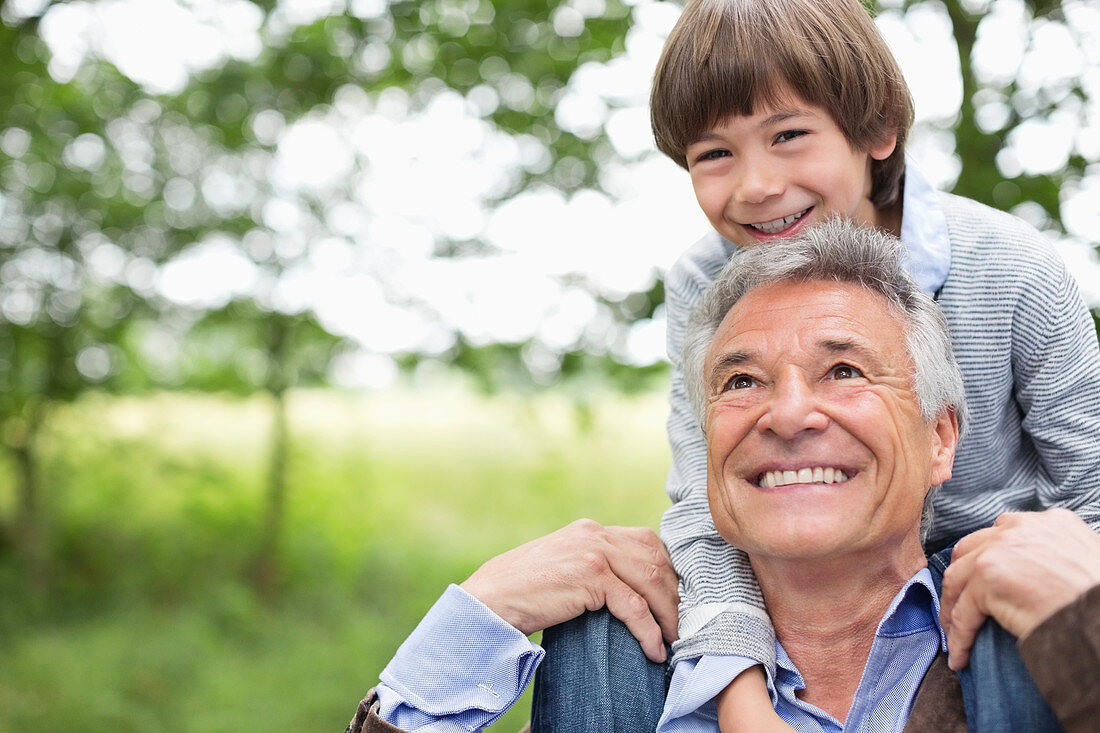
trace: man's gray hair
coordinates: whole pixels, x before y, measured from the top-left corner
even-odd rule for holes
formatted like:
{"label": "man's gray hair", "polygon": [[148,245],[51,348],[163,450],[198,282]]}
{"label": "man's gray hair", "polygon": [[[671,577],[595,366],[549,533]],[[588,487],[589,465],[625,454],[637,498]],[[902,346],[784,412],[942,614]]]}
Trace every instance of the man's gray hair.
{"label": "man's gray hair", "polygon": [[[884,298],[906,326],[906,345],[911,360],[913,388],[924,420],[933,421],[945,408],[955,412],[961,436],[966,420],[966,406],[961,373],[954,357],[946,318],[934,300],[922,292],[903,267],[904,248],[898,239],[888,234],[835,217],[792,239],[742,249],[731,259],[690,315],[683,344],[682,361],[686,390],[700,426],[704,426],[707,401],[705,371],[706,355],[722,321],[731,308],[750,291],[764,285],[786,281],[801,282],[819,280],[856,284]],[[930,511],[932,490],[926,502],[926,514]]]}

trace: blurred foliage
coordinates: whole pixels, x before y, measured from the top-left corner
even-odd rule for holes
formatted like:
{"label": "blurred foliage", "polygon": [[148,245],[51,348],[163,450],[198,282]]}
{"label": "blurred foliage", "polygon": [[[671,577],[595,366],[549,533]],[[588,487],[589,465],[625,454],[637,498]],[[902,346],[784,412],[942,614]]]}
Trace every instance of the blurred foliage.
{"label": "blurred foliage", "polygon": [[[1055,231],[1063,230],[1061,212],[1062,193],[1080,180],[1090,162],[1074,151],[1063,169],[1044,175],[1006,174],[998,164],[998,156],[1006,148],[1012,131],[1026,120],[1045,119],[1060,111],[1069,112],[1085,128],[1089,93],[1086,78],[1082,76],[1037,86],[1022,84],[1018,75],[1004,83],[980,79],[974,68],[973,52],[982,21],[994,3],[985,3],[985,12],[978,12],[975,5],[961,0],[948,0],[942,4],[948,14],[958,50],[963,86],[962,103],[959,116],[952,127],[955,138],[955,151],[961,161],[961,171],[952,192],[1010,211],[1025,201],[1040,204]],[[1043,24],[1058,23],[1071,30],[1073,26],[1066,23],[1063,5],[1081,5],[1080,0],[1025,0],[1030,33]],[[979,112],[983,106],[996,106],[1004,109],[1003,119],[992,129],[979,124]],[[905,6],[910,7],[929,0],[906,0]],[[1084,49],[1084,39],[1078,35],[1076,42],[1079,48]]]}
{"label": "blurred foliage", "polygon": [[[261,533],[254,517],[266,452],[267,401],[262,395],[243,400],[224,395],[160,394],[139,397],[88,395],[60,407],[47,428],[41,466],[55,488],[56,596],[46,601],[28,593],[10,554],[0,553],[0,635],[4,672],[0,692],[0,731],[52,732],[341,731],[375,677],[448,583],[467,577],[484,559],[585,515],[605,523],[654,526],[666,501],[659,487],[668,461],[662,423],[664,396],[653,393],[630,398],[605,394],[590,406],[591,432],[575,431],[570,401],[552,393],[525,401],[506,394],[487,399],[465,392],[361,394],[301,390],[289,398],[289,415],[297,434],[289,470],[288,522],[279,557],[285,576],[277,603],[263,603],[242,579]],[[520,704],[494,730],[515,733],[527,718],[530,707]],[[11,464],[0,454],[0,504],[7,502]],[[410,503],[421,508],[417,521],[410,521]]]}

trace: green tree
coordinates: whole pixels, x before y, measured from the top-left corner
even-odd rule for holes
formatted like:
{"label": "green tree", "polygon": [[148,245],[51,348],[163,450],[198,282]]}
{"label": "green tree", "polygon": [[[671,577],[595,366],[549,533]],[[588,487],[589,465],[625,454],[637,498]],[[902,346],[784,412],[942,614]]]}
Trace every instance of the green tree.
{"label": "green tree", "polygon": [[142,266],[165,256],[178,242],[171,232],[154,232],[142,226],[142,204],[127,187],[125,165],[110,126],[132,112],[143,96],[134,84],[106,65],[90,64],[80,82],[56,83],[46,71],[46,50],[32,23],[18,26],[0,25],[0,43],[10,50],[0,85],[0,96],[7,101],[0,111],[0,372],[0,443],[11,454],[16,471],[16,509],[8,528],[31,577],[41,584],[46,576],[48,546],[37,455],[40,430],[52,405],[73,399],[90,387],[119,388],[135,377],[120,347],[130,326],[142,315]]}
{"label": "green tree", "polygon": [[[1076,119],[1082,130],[1088,124],[1090,91],[1086,77],[1073,75],[1045,79],[1040,83],[1027,79],[1023,69],[1007,78],[992,78],[981,73],[975,52],[984,23],[988,23],[995,2],[971,3],[960,0],[944,0],[942,4],[948,15],[958,51],[963,90],[960,112],[951,129],[955,137],[955,151],[962,165],[953,192],[1010,211],[1025,202],[1034,202],[1043,208],[1053,231],[1064,232],[1061,206],[1067,191],[1073,191],[1084,175],[1087,166],[1097,160],[1088,160],[1077,150],[1072,151],[1062,168],[1048,173],[1030,173],[1020,170],[1005,171],[1001,155],[1009,146],[1013,131],[1027,120],[1049,120],[1053,114],[1065,113]],[[1025,0],[1024,5],[1028,52],[1033,49],[1038,30],[1056,26],[1077,49],[1084,52],[1087,30],[1079,23],[1068,22],[1067,15],[1085,13],[1087,4],[1076,0]],[[907,0],[905,7],[910,8],[932,0]]]}
{"label": "green tree", "polygon": [[[252,347],[205,354],[227,360],[223,374],[234,368],[241,352],[258,355],[254,378],[237,384],[269,392],[275,399],[271,481],[258,568],[269,577],[285,494],[286,389],[300,383],[302,347],[310,352],[312,376],[325,371],[340,339],[328,335],[315,319],[273,296],[281,279],[306,256],[315,236],[324,236],[326,207],[331,196],[352,197],[348,189],[280,194],[272,190],[269,173],[276,141],[257,135],[257,120],[277,120],[284,125],[328,109],[341,89],[359,88],[373,94],[399,87],[409,91],[416,107],[448,85],[465,93],[480,85],[504,101],[486,113],[503,130],[533,134],[560,165],[525,171],[513,191],[536,179],[573,189],[596,180],[599,158],[608,154],[606,143],[561,132],[550,114],[556,96],[580,63],[605,60],[621,49],[629,11],[615,0],[589,19],[543,3],[394,3],[355,13],[354,8],[298,28],[278,24],[273,2],[255,2],[264,15],[263,50],[253,62],[232,61],[198,74],[177,94],[154,94],[140,88],[103,59],[89,57],[71,81],[57,82],[48,71],[49,54],[38,33],[40,20],[56,3],[44,3],[39,16],[24,18],[5,12],[0,33],[13,54],[5,64],[0,125],[3,220],[0,280],[0,376],[5,388],[0,410],[5,445],[13,452],[20,477],[18,510],[11,524],[17,546],[37,573],[44,572],[46,547],[34,447],[49,405],[97,387],[198,384],[218,370],[184,370],[160,363],[140,337],[189,321],[156,288],[157,268],[215,237],[232,239],[261,272],[249,307],[236,304],[198,319],[192,331],[179,336],[204,345],[234,317],[233,340]],[[287,252],[287,234],[274,231],[264,217],[264,205],[277,198],[303,211],[304,228]],[[573,24],[566,34],[553,32],[551,15],[557,13]],[[221,173],[230,190],[211,185],[211,172]],[[154,317],[170,325],[149,326]]]}
{"label": "green tree", "polygon": [[274,591],[279,579],[278,552],[283,531],[287,493],[287,469],[291,440],[291,429],[287,413],[287,393],[292,387],[325,385],[332,360],[346,347],[344,340],[329,333],[308,313],[289,314],[260,308],[254,300],[233,301],[224,307],[198,315],[198,320],[187,329],[182,348],[171,364],[161,364],[159,368],[171,372],[173,383],[186,388],[247,394],[260,391],[270,395],[272,403],[272,422],[269,440],[265,497],[258,543],[251,573],[256,586],[264,593]]}

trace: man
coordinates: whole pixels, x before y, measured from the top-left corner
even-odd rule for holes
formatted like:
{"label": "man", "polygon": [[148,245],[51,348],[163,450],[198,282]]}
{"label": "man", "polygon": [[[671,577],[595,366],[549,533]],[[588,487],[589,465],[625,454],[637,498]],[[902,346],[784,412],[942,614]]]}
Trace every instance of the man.
{"label": "man", "polygon": [[[716,528],[725,539],[748,554],[776,629],[778,666],[771,682],[777,712],[801,730],[899,730],[912,717],[950,731],[962,718],[960,697],[943,665],[938,584],[921,549],[921,521],[934,487],[948,478],[964,410],[961,382],[941,313],[904,275],[895,239],[833,221],[792,242],[747,250],[736,257],[694,314],[685,344],[685,377],[708,442],[708,497]],[[542,655],[523,635],[604,606],[626,623],[650,661],[659,662],[675,633],[675,583],[666,554],[648,529],[606,528],[582,522],[493,559],[436,605],[382,674],[382,684],[362,704],[350,730],[420,729],[469,731],[488,725],[518,697]],[[958,666],[986,614],[1023,639],[1023,652],[1051,705],[1069,728],[1099,711],[1094,684],[1083,684],[1079,670],[1098,670],[1100,539],[1068,511],[1007,516],[960,547],[944,585],[945,630]],[[717,730],[713,706],[699,719],[678,718],[677,705],[694,710],[721,690],[683,689],[673,679],[662,725],[671,730]],[[535,712],[536,727],[582,715],[574,709]],[[606,702],[593,691],[596,711]],[[642,663],[623,659],[625,669]]]}

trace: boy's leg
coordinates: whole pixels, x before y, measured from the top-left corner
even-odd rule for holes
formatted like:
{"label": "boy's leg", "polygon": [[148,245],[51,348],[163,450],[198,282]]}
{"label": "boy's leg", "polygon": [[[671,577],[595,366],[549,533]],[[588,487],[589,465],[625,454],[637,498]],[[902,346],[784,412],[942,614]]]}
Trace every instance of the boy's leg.
{"label": "boy's leg", "polygon": [[[968,666],[958,672],[969,729],[972,733],[981,733],[1005,731],[1027,731],[1031,733],[1059,732],[1063,730],[1032,680],[1018,651],[1016,639],[992,619],[988,619],[978,634],[972,647]],[[943,572],[950,561],[951,548],[929,557],[929,567],[938,591],[941,586]]]}
{"label": "boy's leg", "polygon": [[978,633],[971,651],[969,665],[958,673],[970,730],[979,733],[986,731],[1027,731],[1037,733],[1057,732],[1063,730],[1032,680],[1018,651],[1016,638],[990,618]]}
{"label": "boy's leg", "polygon": [[543,631],[542,643],[547,655],[536,672],[531,727],[533,733],[644,733],[654,731],[662,711],[667,690],[666,679],[667,665],[650,662],[627,627],[604,608]]}

